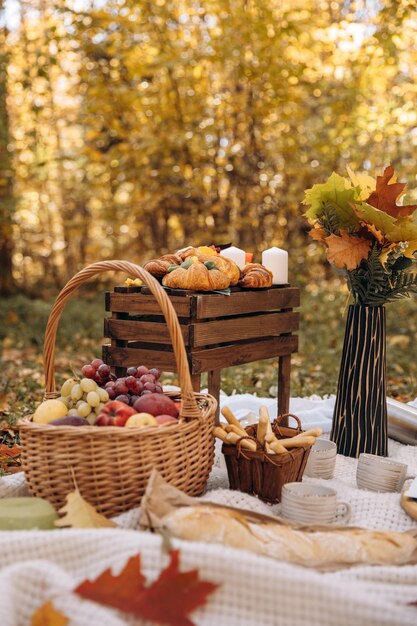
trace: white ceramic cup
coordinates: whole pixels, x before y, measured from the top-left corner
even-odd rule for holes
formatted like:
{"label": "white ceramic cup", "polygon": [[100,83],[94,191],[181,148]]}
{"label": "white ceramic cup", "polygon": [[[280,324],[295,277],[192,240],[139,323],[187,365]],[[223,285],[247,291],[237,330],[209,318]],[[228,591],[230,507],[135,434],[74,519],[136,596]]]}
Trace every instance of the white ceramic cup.
{"label": "white ceramic cup", "polygon": [[329,479],[333,477],[336,462],[337,446],[333,441],[318,438],[311,449],[304,472],[305,476]]}
{"label": "white ceramic cup", "polygon": [[407,476],[407,465],[396,460],[367,453],[362,453],[359,457],[356,476],[356,481],[359,488],[379,492],[396,492],[401,491],[405,481],[415,476]]}
{"label": "white ceramic cup", "polygon": [[331,524],[336,522],[340,523],[348,521],[351,513],[350,507],[346,502],[337,502],[337,492],[333,489],[327,487],[298,482],[288,483],[283,485],[281,496],[281,513],[283,517],[295,521],[306,524]]}

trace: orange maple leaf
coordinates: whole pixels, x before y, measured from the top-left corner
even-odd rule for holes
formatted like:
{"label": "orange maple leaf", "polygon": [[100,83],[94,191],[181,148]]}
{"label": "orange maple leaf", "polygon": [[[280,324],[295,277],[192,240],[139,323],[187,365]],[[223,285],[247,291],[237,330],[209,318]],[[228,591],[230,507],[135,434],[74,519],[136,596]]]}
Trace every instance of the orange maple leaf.
{"label": "orange maple leaf", "polygon": [[34,612],[31,619],[31,626],[65,626],[69,623],[69,619],[55,608],[52,602],[49,601],[45,603]]}
{"label": "orange maple leaf", "polygon": [[358,267],[361,261],[367,258],[370,250],[372,246],[372,242],[368,239],[348,234],[346,231],[340,231],[340,236],[332,234],[325,239],[326,243],[328,247],[327,254],[329,261],[339,268],[345,268],[350,271]]}
{"label": "orange maple leaf", "polygon": [[387,213],[393,217],[409,216],[417,209],[417,205],[397,206],[396,202],[403,194],[406,187],[405,183],[394,182],[390,184],[390,181],[394,175],[394,169],[392,165],[386,167],[382,176],[377,176],[376,185],[376,189],[371,194],[365,202],[376,208]]}
{"label": "orange maple leaf", "polygon": [[144,619],[171,626],[193,626],[193,622],[187,617],[189,613],[206,602],[208,595],[214,591],[219,586],[208,581],[200,580],[198,570],[191,570],[187,572],[179,572],[179,551],[175,550],[171,552],[171,560],[166,569],[161,572],[157,580],[145,588],[145,579],[140,570],[140,554],[130,558],[122,571],[118,576],[114,576],[108,568],[95,581],[85,580],[74,591],[83,597],[137,616]]}
{"label": "orange maple leaf", "polygon": [[322,243],[325,241],[327,234],[324,228],[318,227],[314,227],[308,233],[311,238],[317,241]]}
{"label": "orange maple leaf", "polygon": [[381,245],[385,242],[385,238],[382,232],[378,229],[377,229],[375,225],[364,221],[359,222],[363,228],[370,232]]}

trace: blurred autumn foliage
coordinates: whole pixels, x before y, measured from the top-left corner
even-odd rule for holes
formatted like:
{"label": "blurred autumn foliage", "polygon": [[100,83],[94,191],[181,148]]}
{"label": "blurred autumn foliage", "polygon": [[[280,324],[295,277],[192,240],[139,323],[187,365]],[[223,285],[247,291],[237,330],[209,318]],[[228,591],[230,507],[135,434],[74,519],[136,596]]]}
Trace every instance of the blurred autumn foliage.
{"label": "blurred autumn foliage", "polygon": [[304,189],[327,178],[333,169],[343,174],[348,163],[355,170],[379,171],[390,161],[403,179],[415,188],[417,133],[417,19],[414,0],[169,0],[0,0],[0,287],[4,294],[23,287],[37,293],[49,284],[54,290],[85,263],[104,258],[125,258],[137,261],[190,243],[231,242],[255,253],[275,243],[290,250],[292,279],[317,277],[316,244],[308,242],[300,205]]}

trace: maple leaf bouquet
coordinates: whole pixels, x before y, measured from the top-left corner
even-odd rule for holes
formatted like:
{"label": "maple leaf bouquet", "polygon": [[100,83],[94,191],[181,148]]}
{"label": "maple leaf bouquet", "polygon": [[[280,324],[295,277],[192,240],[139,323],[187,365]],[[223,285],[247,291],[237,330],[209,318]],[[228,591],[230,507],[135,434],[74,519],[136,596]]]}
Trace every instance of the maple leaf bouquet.
{"label": "maple leaf bouquet", "polygon": [[390,164],[376,180],[367,174],[356,174],[348,168],[348,178],[333,172],[326,182],[306,190],[303,203],[310,206],[305,214],[312,226],[309,235],[326,246],[328,260],[345,273],[353,303],[349,306],[330,438],[337,443],[338,453],[357,458],[362,452],[386,456],[388,451],[386,387],[386,336],[385,303],[417,293],[417,274],[411,270],[416,261],[417,239],[417,205],[396,204],[405,191],[405,184],[397,182],[393,168]]}
{"label": "maple leaf bouquet", "polygon": [[379,306],[417,292],[417,274],[411,271],[416,261],[417,239],[417,205],[397,205],[397,201],[404,195],[406,185],[398,182],[392,166],[386,167],[383,174],[375,179],[367,174],[356,174],[348,167],[348,177],[343,177],[333,172],[325,183],[317,184],[305,191],[304,204],[310,205],[305,214],[312,226],[309,235],[326,246],[328,260],[346,273],[348,285],[354,303],[369,306]]}

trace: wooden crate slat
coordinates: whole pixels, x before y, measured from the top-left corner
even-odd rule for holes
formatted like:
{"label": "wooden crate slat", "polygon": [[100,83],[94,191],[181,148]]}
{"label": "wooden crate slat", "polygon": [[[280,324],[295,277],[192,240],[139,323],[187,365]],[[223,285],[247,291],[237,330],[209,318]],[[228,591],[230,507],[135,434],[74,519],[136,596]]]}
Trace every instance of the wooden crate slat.
{"label": "wooden crate slat", "polygon": [[223,346],[214,348],[204,349],[200,351],[192,351],[191,356],[192,374],[197,374],[211,370],[224,368],[269,358],[290,354],[297,351],[298,347],[298,336],[293,335],[289,336],[273,337],[261,341],[236,343],[230,346]]}
{"label": "wooden crate slat", "polygon": [[[118,320],[109,318],[105,320],[104,336],[112,339],[132,341],[142,340],[150,343],[165,344],[171,345],[171,340],[168,328],[165,322],[159,322],[135,320]],[[187,325],[182,325],[181,329],[185,345],[189,344],[189,330]]]}
{"label": "wooden crate slat", "polygon": [[[150,314],[161,315],[161,309],[153,296],[140,293],[122,293],[106,292],[105,301],[106,310],[114,312],[125,312],[131,314]],[[171,296],[170,300],[176,312],[179,317],[190,317],[191,306],[189,297]]]}
{"label": "wooden crate slat", "polygon": [[175,358],[173,352],[137,347],[132,348],[126,347],[115,347],[108,345],[104,345],[102,351],[103,359],[108,365],[126,368],[133,366],[138,366],[144,364],[150,367],[157,367],[163,370],[173,372],[177,370]]}
{"label": "wooden crate slat", "polygon": [[198,347],[235,341],[238,341],[277,335],[298,330],[299,324],[299,312],[283,312],[281,313],[270,313],[252,316],[243,316],[231,319],[223,319],[215,321],[209,321],[192,324],[192,346]]}
{"label": "wooden crate slat", "polygon": [[219,294],[196,294],[196,316],[198,319],[239,315],[263,311],[267,311],[285,308],[292,308],[300,305],[300,289],[292,287],[284,287],[265,290],[260,290],[233,292],[231,296],[226,296]]}

